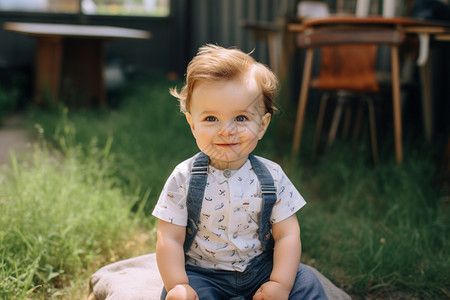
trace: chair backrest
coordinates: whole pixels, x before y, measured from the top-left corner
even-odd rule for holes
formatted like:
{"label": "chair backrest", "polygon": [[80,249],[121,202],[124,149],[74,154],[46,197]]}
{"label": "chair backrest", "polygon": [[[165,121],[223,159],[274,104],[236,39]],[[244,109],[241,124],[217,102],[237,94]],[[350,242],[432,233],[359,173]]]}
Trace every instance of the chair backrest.
{"label": "chair backrest", "polygon": [[320,48],[321,52],[320,67],[320,75],[311,80],[311,86],[315,88],[326,90],[344,90],[375,93],[379,91],[379,87],[377,82],[375,69],[378,45],[385,45],[400,44],[405,38],[405,34],[393,28],[373,26],[350,26],[343,24],[319,24],[309,27],[297,37],[297,42],[300,47],[307,48]]}
{"label": "chair backrest", "polygon": [[375,75],[375,64],[377,52],[377,46],[373,45],[340,45],[338,46],[326,46],[321,48],[320,75],[311,80],[311,86],[318,89],[335,91],[340,90],[375,93],[379,91],[379,87]]}

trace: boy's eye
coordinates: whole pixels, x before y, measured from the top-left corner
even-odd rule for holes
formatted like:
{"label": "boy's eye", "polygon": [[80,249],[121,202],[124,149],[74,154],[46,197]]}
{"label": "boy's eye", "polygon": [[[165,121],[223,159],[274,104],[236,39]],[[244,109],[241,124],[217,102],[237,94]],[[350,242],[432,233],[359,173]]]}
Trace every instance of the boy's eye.
{"label": "boy's eye", "polygon": [[249,119],[245,116],[241,115],[239,117],[238,115],[235,119],[235,121],[239,122],[243,122],[248,120]]}
{"label": "boy's eye", "polygon": [[213,116],[209,116],[205,118],[205,121],[212,122],[216,122],[217,120],[217,118]]}

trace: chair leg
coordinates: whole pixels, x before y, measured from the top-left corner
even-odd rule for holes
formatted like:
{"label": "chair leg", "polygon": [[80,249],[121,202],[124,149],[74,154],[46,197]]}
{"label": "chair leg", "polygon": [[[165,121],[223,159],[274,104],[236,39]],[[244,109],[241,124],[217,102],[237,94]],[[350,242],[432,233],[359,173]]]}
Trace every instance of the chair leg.
{"label": "chair leg", "polygon": [[376,129],[376,125],[375,112],[373,102],[370,98],[366,97],[365,98],[366,102],[367,102],[369,114],[369,119],[371,136],[372,152],[374,163],[375,164],[377,164],[379,159],[378,153],[377,136]]}
{"label": "chair leg", "polygon": [[361,131],[363,114],[363,103],[361,102],[359,102],[355,118],[355,126],[353,132],[353,139],[357,139],[359,136]]}
{"label": "chair leg", "polygon": [[308,95],[309,84],[310,82],[311,72],[314,54],[314,48],[308,48],[306,52],[305,63],[301,88],[298,106],[297,113],[296,122],[294,132],[294,136],[292,154],[292,159],[297,156],[300,145],[303,125]]}
{"label": "chair leg", "polygon": [[330,147],[333,143],[335,139],[339,125],[340,120],[342,113],[343,107],[346,101],[345,99],[339,97],[338,101],[337,106],[335,110],[330,130],[328,140],[327,147]]}
{"label": "chair leg", "polygon": [[394,134],[396,157],[398,164],[402,163],[403,158],[402,147],[402,125],[401,106],[400,83],[398,48],[398,46],[391,46],[391,56],[392,82],[393,104],[393,112],[394,130]]}
{"label": "chair leg", "polygon": [[342,135],[343,140],[347,140],[350,128],[351,122],[352,109],[351,105],[347,104],[345,108],[344,118],[344,122],[343,126]]}
{"label": "chair leg", "polygon": [[324,93],[321,98],[320,102],[320,106],[316,128],[313,147],[313,155],[314,157],[317,153],[320,141],[320,137],[322,130],[323,126],[323,122],[325,114],[327,103],[328,98],[330,97],[330,93]]}

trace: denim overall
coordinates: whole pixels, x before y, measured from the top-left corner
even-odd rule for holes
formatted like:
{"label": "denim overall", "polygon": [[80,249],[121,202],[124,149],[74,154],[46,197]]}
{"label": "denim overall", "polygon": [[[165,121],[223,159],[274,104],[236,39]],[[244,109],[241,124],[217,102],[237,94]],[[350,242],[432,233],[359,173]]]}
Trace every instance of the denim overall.
{"label": "denim overall", "polygon": [[[208,269],[190,265],[186,265],[186,270],[189,280],[189,284],[196,290],[200,300],[209,300],[224,299],[240,300],[251,299],[256,291],[263,283],[268,281],[272,270],[274,241],[271,231],[270,217],[277,198],[277,191],[272,176],[264,164],[250,153],[249,159],[260,184],[263,202],[260,217],[259,237],[261,241],[264,252],[253,259],[243,272]],[[187,197],[188,223],[186,227],[186,236],[183,248],[185,254],[190,249],[198,230],[198,222],[201,210],[208,174],[209,157],[200,151],[193,164]],[[297,274],[296,281],[290,295],[290,299],[328,299],[319,281],[309,269],[300,264]],[[165,299],[166,293],[165,288],[160,299]]]}

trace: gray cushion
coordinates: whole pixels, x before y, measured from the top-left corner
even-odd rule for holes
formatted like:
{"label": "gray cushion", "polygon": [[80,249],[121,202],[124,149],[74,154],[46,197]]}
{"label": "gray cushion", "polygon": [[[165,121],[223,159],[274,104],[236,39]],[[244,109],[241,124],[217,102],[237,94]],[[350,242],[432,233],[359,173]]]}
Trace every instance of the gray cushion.
{"label": "gray cushion", "polygon": [[[157,266],[155,253],[144,255],[110,264],[101,268],[90,277],[90,290],[91,292],[90,299],[105,300],[155,300],[159,299],[163,285]],[[327,295],[330,300],[345,300],[352,299],[345,292],[337,287],[313,267],[308,266],[316,275],[322,284]]]}

